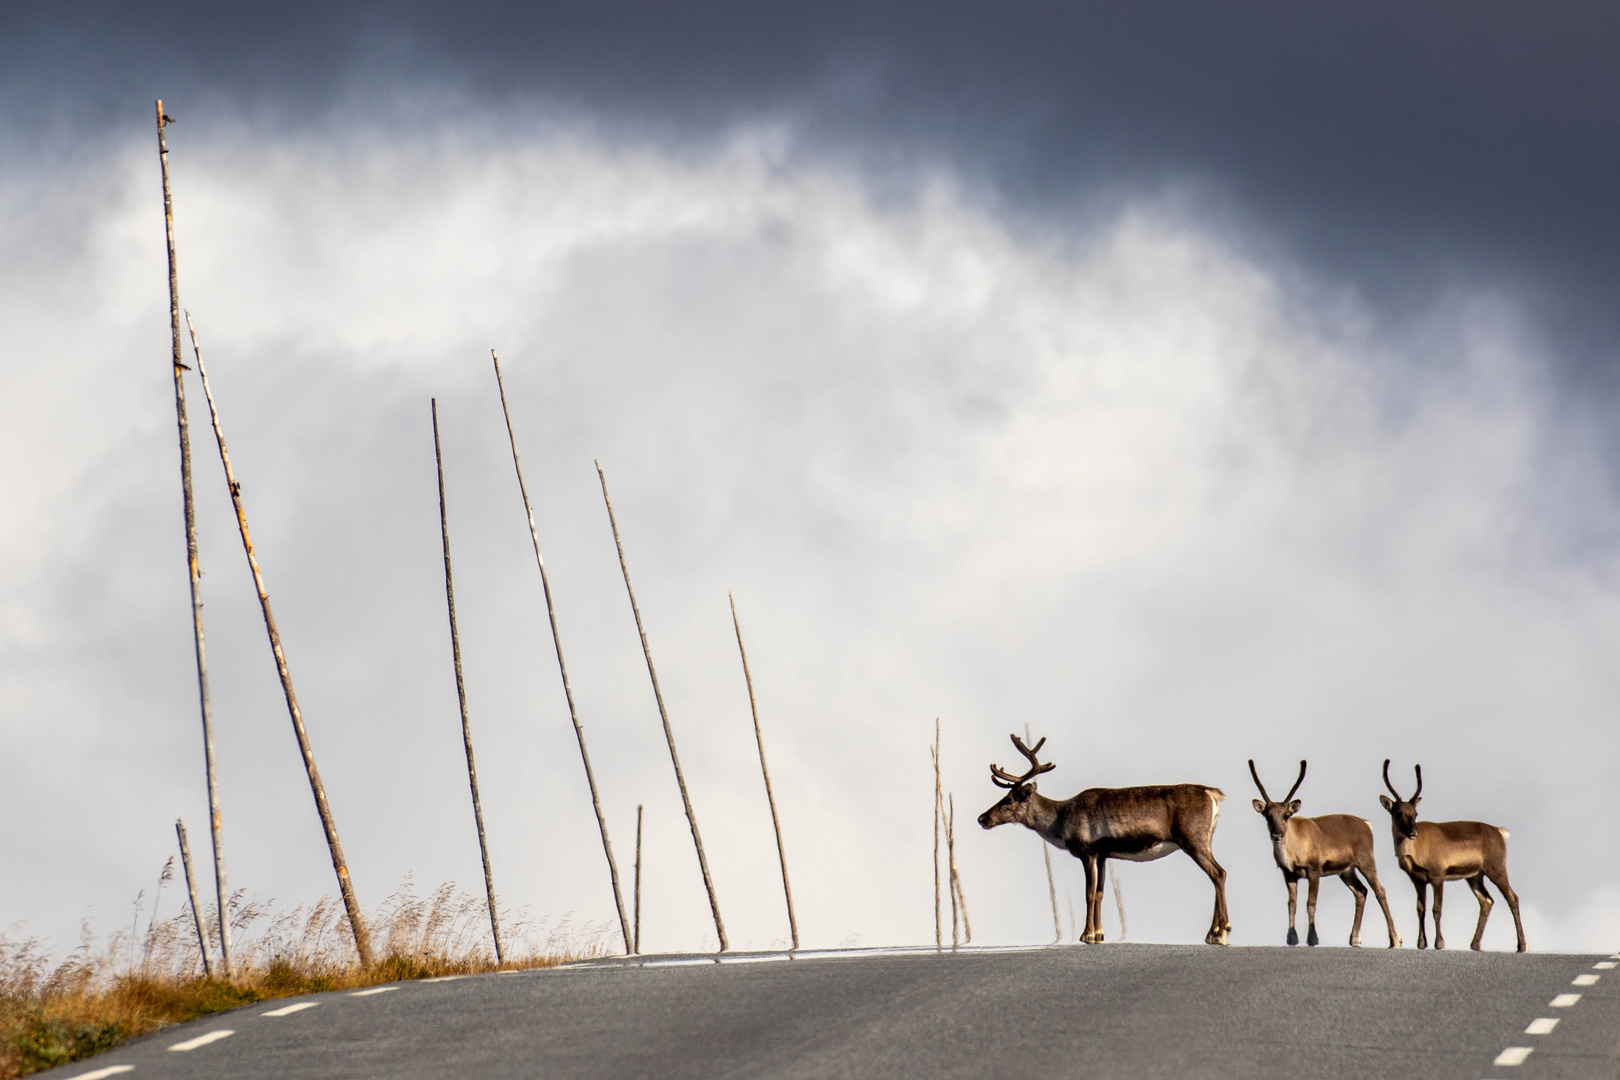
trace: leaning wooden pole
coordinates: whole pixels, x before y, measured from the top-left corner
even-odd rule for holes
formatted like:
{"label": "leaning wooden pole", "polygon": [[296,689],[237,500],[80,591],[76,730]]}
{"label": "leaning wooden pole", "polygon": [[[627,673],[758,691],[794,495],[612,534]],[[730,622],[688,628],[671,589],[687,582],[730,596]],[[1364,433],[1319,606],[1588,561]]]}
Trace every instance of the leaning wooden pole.
{"label": "leaning wooden pole", "polygon": [[628,920],[607,827],[564,659],[549,581],[539,543],[533,514],[522,475],[497,355],[492,348],[491,354],[518,481],[540,574],[561,680],[577,740],[608,867],[626,953],[631,954],[635,946],[632,928]]}
{"label": "leaning wooden pole", "polygon": [[304,763],[359,957],[363,966],[369,968],[374,965],[374,957],[365,921],[353,888],[346,860],[303,720],[261,570],[255,555],[241,494],[241,484],[236,481],[218,413],[188,313],[187,320],[198,369],[247,560],[253,576],[267,633],[294,731]]}
{"label": "leaning wooden pole", "polygon": [[763,779],[771,814],[781,869],[793,951],[799,950],[800,945],[779,818],[770,781],[749,667],[733,596],[728,593],[750,704]]}
{"label": "leaning wooden pole", "polygon": [[199,905],[198,895],[193,875],[186,831],[181,820],[177,819],[176,828],[192,912],[204,969],[205,977],[212,978],[213,970],[207,944],[207,938]]}
{"label": "leaning wooden pole", "polygon": [[183,364],[172,200],[168,172],[165,127],[170,121],[159,99],[156,108],[167,247],[173,373],[176,403],[195,654],[204,747],[206,782],[209,804],[216,891],[220,914],[220,954],[222,975],[229,980],[231,972],[227,884],[222,835],[222,818],[216,772],[215,749],[200,586],[200,568],[193,491],[192,464],[183,375],[188,368]]}
{"label": "leaning wooden pole", "polygon": [[595,462],[597,469],[623,575],[660,715],[678,786],[690,827],[703,880],[711,907],[719,941],[719,952],[728,950],[728,942],[697,823],[678,757],[671,727],[661,692],[643,623],[633,591],[612,506],[605,483],[605,476],[599,462]]}
{"label": "leaning wooden pole", "polygon": [[[1054,925],[1054,945],[1062,941],[1062,929],[1055,889],[1055,880],[1051,863],[1050,848],[1043,839],[1041,846],[1049,887],[1049,893]],[[1026,743],[1031,739],[1029,725],[1026,723]]]}
{"label": "leaning wooden pole", "polygon": [[[960,877],[954,858],[954,841],[948,845],[949,855],[949,869],[952,887],[961,913],[964,943],[970,944],[972,940],[971,926]],[[954,794],[949,798],[949,815],[947,819],[947,837],[954,838]]]}
{"label": "leaning wooden pole", "polygon": [[940,887],[940,840],[942,808],[939,751],[940,734],[938,717],[936,719],[936,737],[931,753],[934,770],[934,849],[933,854],[934,876],[934,905],[936,940],[936,951],[942,950],[942,917]]}
{"label": "leaning wooden pole", "polygon": [[499,925],[496,900],[476,772],[454,599],[451,557],[448,534],[447,515],[442,457],[435,399],[430,399],[434,438],[445,579],[454,668],[471,795],[482,862],[493,941],[498,964],[504,964],[504,954]]}
{"label": "leaning wooden pole", "polygon": [[634,871],[634,905],[633,952],[640,954],[641,914],[642,847],[643,804],[637,805],[636,849]]}

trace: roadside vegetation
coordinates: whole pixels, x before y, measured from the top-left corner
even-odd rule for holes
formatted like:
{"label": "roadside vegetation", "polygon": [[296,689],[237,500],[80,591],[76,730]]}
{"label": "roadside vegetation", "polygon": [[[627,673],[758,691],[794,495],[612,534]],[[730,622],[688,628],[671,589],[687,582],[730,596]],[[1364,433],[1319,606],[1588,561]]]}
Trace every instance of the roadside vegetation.
{"label": "roadside vegetation", "polygon": [[[39,939],[0,937],[0,1080],[8,1080],[106,1051],[133,1037],[258,1001],[428,977],[544,967],[603,954],[608,935],[604,927],[572,927],[567,918],[551,929],[528,922],[521,913],[500,912],[506,963],[496,965],[485,902],[446,884],[421,897],[408,880],[367,917],[380,960],[372,969],[360,968],[341,905],[329,896],[310,906],[277,913],[270,904],[247,903],[239,892],[231,904],[233,979],[205,976],[189,902],[166,920],[145,913],[144,894],[136,900],[132,923],[97,946],[86,924],[80,947],[58,961]],[[217,910],[204,924],[217,966]],[[159,903],[170,873],[166,867],[154,899]]]}

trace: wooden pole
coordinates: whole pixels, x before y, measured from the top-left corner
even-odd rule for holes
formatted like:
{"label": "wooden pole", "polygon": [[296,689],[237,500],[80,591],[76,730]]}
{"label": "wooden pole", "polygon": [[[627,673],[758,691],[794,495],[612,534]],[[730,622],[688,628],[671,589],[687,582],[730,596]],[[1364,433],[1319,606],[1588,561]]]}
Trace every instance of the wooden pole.
{"label": "wooden pole", "polygon": [[638,605],[635,599],[612,506],[605,483],[605,476],[599,462],[595,462],[598,473],[622,571],[661,719],[677,782],[692,835],[703,880],[711,907],[719,941],[719,952],[725,952],[729,946],[694,812],[679,761],[672,732]]}
{"label": "wooden pole", "polygon": [[[186,831],[181,820],[177,819],[176,826],[185,877],[205,975],[208,979],[213,977],[213,970],[207,946],[207,936],[204,929],[192,868]],[[222,922],[225,915],[222,911]]]}
{"label": "wooden pole", "polygon": [[[296,738],[328,845],[333,866],[361,964],[368,969],[374,965],[374,957],[364,917],[354,891],[336,827],[304,724],[261,570],[254,552],[239,483],[235,479],[216,405],[213,398],[193,327],[187,311],[187,321],[198,369],[247,560],[253,576],[268,637]],[[222,922],[228,917],[221,911]]]}
{"label": "wooden pole", "polygon": [[636,945],[623,900],[621,888],[607,828],[582,729],[578,716],[564,659],[549,581],[538,540],[533,514],[522,475],[497,355],[492,348],[491,353],[516,473],[540,573],[561,680],[577,740],[608,867],[626,953],[631,955]]}
{"label": "wooden pole", "polygon": [[934,837],[934,906],[936,937],[936,951],[942,950],[942,913],[941,908],[939,855],[941,823],[941,789],[939,751],[940,733],[939,720],[936,716],[936,740],[931,750],[934,772]]}
{"label": "wooden pole", "polygon": [[954,855],[954,811],[953,798],[950,812],[944,817],[944,824],[947,859],[947,889],[950,901],[953,951],[960,947],[961,941],[958,900],[955,886],[956,882]]}
{"label": "wooden pole", "polygon": [[498,964],[504,964],[504,955],[498,920],[497,905],[476,773],[454,600],[452,567],[448,533],[446,502],[439,431],[437,422],[436,399],[430,399],[434,437],[445,578],[454,667],[471,794],[486,889],[486,894],[495,950]]}
{"label": "wooden pole", "polygon": [[972,939],[967,907],[959,873],[954,858],[954,794],[949,799],[949,815],[947,819],[947,833],[950,877],[956,904],[960,908],[962,923],[964,944],[970,944]]}
{"label": "wooden pole", "polygon": [[181,360],[182,350],[173,209],[167,162],[165,126],[172,121],[165,113],[159,99],[156,108],[167,244],[173,374],[179,439],[194,645],[204,746],[206,785],[208,793],[217,902],[220,910],[220,955],[222,975],[229,980],[231,968],[226,872],[222,836],[222,817],[217,780],[209,682],[200,591],[200,568],[193,491],[192,463],[183,376],[186,367]]}
{"label": "wooden pole", "polygon": [[642,845],[643,804],[637,804],[636,852],[634,874],[634,919],[633,952],[640,954],[641,907]]}
{"label": "wooden pole", "polygon": [[[1062,930],[1055,888],[1055,880],[1051,864],[1050,849],[1047,843],[1043,838],[1041,844],[1048,883],[1054,928],[1054,944],[1059,943],[1062,937]],[[1029,725],[1026,723],[1026,743],[1032,742]]]}
{"label": "wooden pole", "polygon": [[793,950],[798,950],[800,946],[780,824],[768,771],[752,682],[733,596],[728,594],[748,691],[757,747],[779,855]]}
{"label": "wooden pole", "polygon": [[1122,898],[1118,868],[1117,867],[1111,878],[1121,930],[1121,941],[1127,941],[1126,913]]}

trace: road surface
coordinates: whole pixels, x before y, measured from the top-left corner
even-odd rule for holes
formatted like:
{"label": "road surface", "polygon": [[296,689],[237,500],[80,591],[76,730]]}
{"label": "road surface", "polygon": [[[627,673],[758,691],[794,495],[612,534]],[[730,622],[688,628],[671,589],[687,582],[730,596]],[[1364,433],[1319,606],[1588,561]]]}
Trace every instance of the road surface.
{"label": "road surface", "polygon": [[936,954],[895,951],[739,955],[729,960],[671,956],[590,962],[541,971],[395,984],[392,988],[266,1002],[152,1034],[100,1057],[51,1071],[48,1076],[246,1080],[470,1078],[884,1078],[1149,1078],[1517,1080],[1620,1078],[1620,971],[1612,957],[1331,948],[1258,948],[1114,944]]}

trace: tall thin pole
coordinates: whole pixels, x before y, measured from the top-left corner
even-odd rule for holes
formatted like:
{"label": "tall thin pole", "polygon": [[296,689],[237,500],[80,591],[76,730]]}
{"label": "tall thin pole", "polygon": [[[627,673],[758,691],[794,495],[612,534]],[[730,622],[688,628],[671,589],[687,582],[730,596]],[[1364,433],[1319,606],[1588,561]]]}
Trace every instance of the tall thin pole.
{"label": "tall thin pole", "polygon": [[442,457],[435,399],[430,399],[434,437],[445,578],[454,667],[474,815],[483,868],[492,934],[498,964],[504,964],[504,955],[498,920],[497,905],[476,773],[454,599]]}
{"label": "tall thin pole", "polygon": [[956,880],[954,856],[954,807],[952,798],[951,807],[944,818],[944,828],[947,862],[947,890],[949,895],[951,911],[952,945],[954,950],[960,946],[961,941],[958,898],[956,888]]}
{"label": "tall thin pole", "polygon": [[719,941],[719,952],[727,951],[728,943],[698,826],[678,757],[671,727],[659,685],[645,630],[634,595],[616,522],[600,464],[595,462],[597,469],[621,567],[659,711],[677,782],[692,835],[703,880],[711,907]]}
{"label": "tall thin pole", "polygon": [[213,398],[193,327],[187,312],[187,321],[197,365],[246,556],[255,584],[268,637],[296,738],[328,845],[332,862],[361,963],[368,968],[374,965],[374,957],[363,914],[356,897],[336,827],[304,724],[261,570],[254,552],[239,483],[235,479],[216,405]]}
{"label": "tall thin pole", "polygon": [[793,950],[798,950],[800,946],[780,824],[766,762],[754,691],[733,596],[728,594],[747,687],[763,778],[771,814],[779,855]]}
{"label": "tall thin pole", "polygon": [[516,473],[524,505],[541,579],[561,680],[577,740],[608,867],[626,953],[630,955],[636,945],[626,912],[607,827],[564,659],[549,581],[539,543],[533,514],[522,475],[497,355],[492,348],[491,353]]}
{"label": "tall thin pole", "polygon": [[636,851],[634,873],[634,909],[633,952],[640,954],[641,907],[642,847],[643,804],[637,805]]}
{"label": "tall thin pole", "polygon": [[954,794],[948,799],[949,813],[947,820],[948,859],[952,890],[961,913],[964,943],[970,944],[972,940],[970,920],[959,873],[954,858]]}
{"label": "tall thin pole", "polygon": [[939,864],[941,820],[942,813],[939,750],[940,737],[939,720],[936,716],[936,738],[931,751],[935,777],[934,792],[934,905],[936,940],[936,951],[942,950],[942,918],[940,888],[940,868]]}
{"label": "tall thin pole", "polygon": [[215,762],[215,750],[200,587],[200,569],[193,492],[192,464],[183,376],[186,367],[181,360],[182,350],[173,210],[168,170],[165,125],[173,121],[165,113],[160,99],[156,105],[168,261],[173,372],[179,440],[190,589],[199,697],[204,743],[206,781],[209,803],[217,902],[220,910],[220,953],[222,974],[229,980],[231,969],[226,873],[222,837],[222,821]]}
{"label": "tall thin pole", "polygon": [[[1055,881],[1051,862],[1050,849],[1047,843],[1043,840],[1041,846],[1049,887],[1049,891],[1054,927],[1054,945],[1062,940],[1062,929],[1055,889]],[[1026,723],[1026,743],[1031,741],[1030,728]]]}
{"label": "tall thin pole", "polygon": [[186,831],[181,820],[177,819],[176,828],[191,907],[204,969],[205,977],[212,978],[213,970],[207,946],[207,936],[204,930],[192,868]]}

